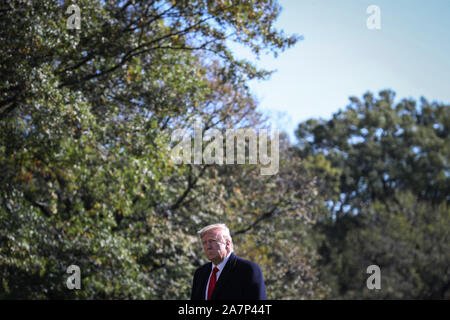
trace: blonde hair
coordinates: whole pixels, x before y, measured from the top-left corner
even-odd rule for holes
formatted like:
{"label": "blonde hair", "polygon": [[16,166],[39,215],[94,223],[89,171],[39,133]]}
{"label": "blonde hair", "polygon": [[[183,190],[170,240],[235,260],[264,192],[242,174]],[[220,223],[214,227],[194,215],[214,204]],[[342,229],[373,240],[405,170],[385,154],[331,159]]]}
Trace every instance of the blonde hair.
{"label": "blonde hair", "polygon": [[205,227],[198,231],[198,236],[199,234],[200,239],[209,231],[213,229],[218,229],[222,230],[221,234],[223,238],[223,240],[227,241],[228,240],[230,244],[231,251],[233,251],[233,242],[231,237],[229,228],[224,224],[222,223],[218,223],[216,224],[212,224]]}

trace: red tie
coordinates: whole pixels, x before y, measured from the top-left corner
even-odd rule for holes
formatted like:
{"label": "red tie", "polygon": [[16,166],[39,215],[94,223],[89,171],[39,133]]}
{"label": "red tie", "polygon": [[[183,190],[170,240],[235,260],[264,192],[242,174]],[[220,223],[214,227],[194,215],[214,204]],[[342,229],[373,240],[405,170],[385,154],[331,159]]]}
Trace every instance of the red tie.
{"label": "red tie", "polygon": [[216,275],[219,270],[217,267],[214,267],[213,271],[210,278],[208,289],[208,296],[207,300],[210,300],[211,298],[212,293],[214,289],[216,282]]}

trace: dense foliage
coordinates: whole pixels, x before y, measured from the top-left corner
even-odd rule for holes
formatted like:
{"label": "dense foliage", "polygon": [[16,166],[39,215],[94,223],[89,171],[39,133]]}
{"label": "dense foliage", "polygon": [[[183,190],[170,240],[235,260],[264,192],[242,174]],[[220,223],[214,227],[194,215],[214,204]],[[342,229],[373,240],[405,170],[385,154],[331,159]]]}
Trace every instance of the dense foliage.
{"label": "dense foliage", "polygon": [[[248,87],[248,79],[264,79],[271,73],[233,55],[227,46],[230,40],[249,47],[256,56],[268,51],[276,55],[296,43],[298,36],[288,36],[273,27],[281,8],[271,0],[225,1],[179,1],[97,0],[61,1],[6,0],[0,8],[0,299],[180,299],[189,297],[193,271],[205,261],[196,232],[209,223],[225,222],[231,227],[236,253],[261,265],[270,299],[374,298],[442,298],[448,295],[450,279],[449,220],[449,105],[404,100],[394,105],[394,92],[382,91],[378,99],[368,92],[361,100],[352,96],[350,106],[327,120],[309,120],[298,125],[298,144],[293,148],[284,134],[280,135],[279,168],[275,175],[261,175],[262,164],[176,164],[171,157],[172,135],[178,128],[191,131],[200,120],[204,134],[240,128],[259,130],[268,128]],[[381,267],[382,290],[368,291],[366,268],[373,263]],[[81,290],[71,290],[66,286],[69,265],[79,265],[81,272]]]}
{"label": "dense foliage", "polygon": [[[450,109],[447,105],[422,99],[420,105],[410,98],[394,103],[394,92],[381,90],[378,99],[368,92],[362,99],[350,97],[351,104],[345,109],[338,112],[329,120],[309,120],[299,125],[296,135],[299,139],[298,152],[306,161],[302,164],[319,180],[318,185],[323,200],[321,221],[314,227],[320,245],[322,278],[332,289],[332,298],[394,298],[448,298],[450,291],[450,212],[449,208],[450,194],[449,164],[450,154]],[[380,266],[382,289],[378,292],[368,290],[365,283],[367,267],[373,264]]]}
{"label": "dense foliage", "polygon": [[[317,258],[314,248],[300,252],[305,231],[297,231],[291,226],[301,224],[306,231],[311,223],[304,220],[314,187],[310,182],[297,187],[297,173],[288,167],[296,166],[299,160],[294,156],[280,161],[280,175],[260,176],[260,165],[175,165],[170,157],[171,133],[178,128],[192,129],[195,120],[202,120],[203,130],[233,128],[263,128],[264,124],[246,84],[247,79],[267,76],[269,72],[258,69],[248,62],[236,60],[226,46],[226,41],[236,41],[249,46],[257,56],[262,50],[278,52],[294,44],[298,37],[288,37],[273,28],[273,23],[279,13],[279,7],[271,1],[78,1],[80,25],[76,27],[76,14],[69,1],[6,1],[1,9],[0,161],[0,252],[0,298],[88,298],[175,299],[189,297],[194,268],[205,262],[195,233],[208,223],[224,221],[234,230],[237,252],[257,260],[267,275],[268,297],[314,297],[325,289],[318,284],[313,265]],[[82,290],[69,290],[66,285],[68,265],[80,266]],[[297,252],[286,255],[285,241],[291,243],[292,232],[298,240],[292,247]],[[301,290],[285,279],[285,273],[302,285]],[[266,240],[267,231],[276,236]]]}

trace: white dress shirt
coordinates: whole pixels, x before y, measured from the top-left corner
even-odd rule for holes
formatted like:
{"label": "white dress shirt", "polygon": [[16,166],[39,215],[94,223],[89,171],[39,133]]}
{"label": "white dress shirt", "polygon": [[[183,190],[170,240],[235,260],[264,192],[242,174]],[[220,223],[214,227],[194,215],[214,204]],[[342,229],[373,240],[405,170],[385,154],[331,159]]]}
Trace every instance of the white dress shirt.
{"label": "white dress shirt", "polygon": [[205,300],[207,300],[208,296],[208,289],[211,276],[214,267],[217,267],[219,271],[216,274],[216,284],[219,279],[220,275],[226,264],[232,252],[230,252],[223,261],[219,264],[217,266],[212,263],[211,271],[209,277],[208,276],[208,281],[206,286],[205,295]]}

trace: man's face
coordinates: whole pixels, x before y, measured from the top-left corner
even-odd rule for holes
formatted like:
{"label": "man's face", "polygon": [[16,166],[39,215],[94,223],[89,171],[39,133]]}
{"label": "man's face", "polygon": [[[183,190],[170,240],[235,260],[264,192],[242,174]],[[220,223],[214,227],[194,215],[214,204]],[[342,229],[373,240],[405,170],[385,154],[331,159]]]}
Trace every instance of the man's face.
{"label": "man's face", "polygon": [[219,228],[209,230],[203,235],[202,239],[202,243],[207,259],[217,265],[225,259],[228,253],[229,247],[225,242],[222,236],[222,230]]}

